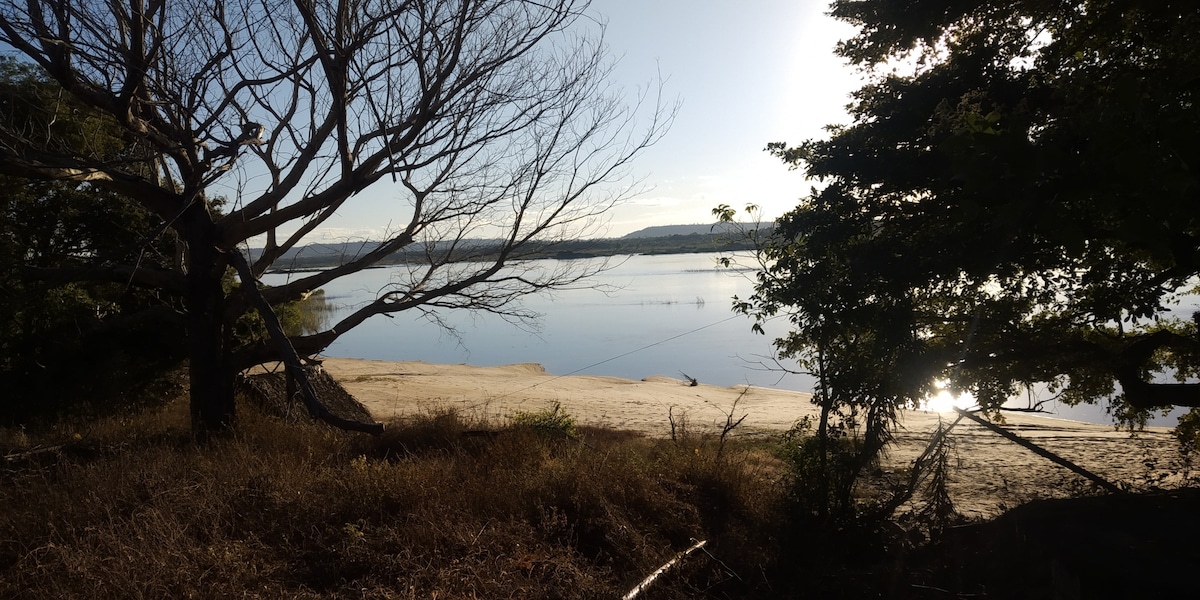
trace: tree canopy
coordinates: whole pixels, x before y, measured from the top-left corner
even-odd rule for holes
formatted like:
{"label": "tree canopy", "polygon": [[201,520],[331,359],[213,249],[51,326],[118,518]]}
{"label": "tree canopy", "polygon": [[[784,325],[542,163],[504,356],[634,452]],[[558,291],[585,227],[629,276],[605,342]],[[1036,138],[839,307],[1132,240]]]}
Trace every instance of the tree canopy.
{"label": "tree canopy", "polygon": [[1199,315],[1172,310],[1195,287],[1200,270],[1200,147],[1195,142],[1200,126],[1200,5],[1178,1],[1092,0],[948,1],[838,0],[830,13],[859,27],[836,51],[869,75],[851,100],[849,124],[828,127],[829,136],[795,145],[775,142],[767,149],[819,182],[794,210],[783,216],[762,255],[764,267],[754,295],[739,306],[760,318],[788,314],[795,329],[778,347],[823,374],[830,396],[854,406],[907,406],[925,399],[939,380],[973,395],[983,408],[995,409],[1021,391],[1038,385],[1069,404],[1111,398],[1114,416],[1129,423],[1143,422],[1149,410],[1200,405]]}
{"label": "tree canopy", "polygon": [[[0,402],[0,420],[23,420],[52,414],[72,405],[120,407],[140,398],[130,391],[152,382],[157,374],[182,358],[181,330],[175,317],[179,299],[117,282],[78,280],[75,276],[89,271],[92,264],[139,264],[159,268],[174,261],[175,245],[166,238],[143,244],[141,238],[158,224],[152,212],[105,190],[69,181],[33,181],[17,176],[0,175],[0,328],[0,386],[9,391]],[[19,128],[47,143],[53,139],[101,160],[116,160],[138,153],[137,145],[128,145],[113,120],[74,101],[35,68],[9,59],[0,59],[0,117],[6,129]]]}
{"label": "tree canopy", "polygon": [[[473,309],[529,318],[518,302],[522,295],[579,281],[590,273],[548,269],[519,260],[530,251],[584,234],[631,189],[628,163],[663,133],[671,115],[643,92],[629,101],[608,80],[610,61],[599,33],[585,27],[586,1],[333,0],[329,1],[222,0],[202,2],[39,0],[0,3],[0,40],[54,83],[64,96],[115,128],[122,152],[93,153],[64,130],[70,120],[0,122],[0,173],[32,182],[68,182],[102,202],[129,202],[153,217],[141,229],[136,251],[122,256],[79,253],[80,264],[44,271],[46,279],[116,282],[179,297],[178,316],[185,329],[193,423],[199,435],[234,423],[233,387],[237,373],[262,362],[282,360],[298,380],[313,414],[345,427],[378,430],[375,425],[348,423],[327,412],[305,384],[301,358],[313,355],[371,316],[407,310]],[[350,203],[369,195],[387,197],[378,222],[391,223],[378,244],[338,266],[294,278],[282,286],[263,286],[257,278]],[[302,298],[338,277],[354,273],[405,247],[424,249],[376,300],[317,333],[285,336],[273,307]],[[156,264],[136,260],[147,245],[166,239],[178,241],[177,260]],[[247,340],[235,336],[239,320],[252,313],[260,316],[271,338]],[[502,241],[474,257],[464,241],[480,237]]]}

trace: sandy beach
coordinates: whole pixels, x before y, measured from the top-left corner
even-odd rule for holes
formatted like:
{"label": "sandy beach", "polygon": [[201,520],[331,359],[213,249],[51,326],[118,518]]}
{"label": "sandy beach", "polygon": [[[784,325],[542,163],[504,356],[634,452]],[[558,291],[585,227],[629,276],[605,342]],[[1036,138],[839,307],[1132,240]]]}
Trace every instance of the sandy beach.
{"label": "sandy beach", "polygon": [[[323,366],[380,421],[452,407],[467,415],[499,420],[517,411],[534,411],[551,408],[557,404],[583,424],[638,431],[650,436],[668,437],[672,417],[678,422],[684,417],[691,431],[719,431],[731,411],[735,419],[746,416],[736,435],[758,435],[786,430],[800,417],[818,414],[809,394],[761,387],[696,385],[673,377],[649,376],[639,381],[603,376],[553,376],[534,363],[489,367],[327,358]],[[963,421],[952,432],[950,493],[957,509],[967,517],[991,518],[1012,507],[1037,498],[1064,497],[1090,491],[1094,486],[1082,477],[974,423]],[[1110,425],[1077,422],[1024,414],[1010,414],[1004,425],[1008,430],[1063,457],[1121,487],[1140,490],[1177,486],[1182,480],[1182,461],[1167,428],[1151,427],[1133,436]],[[903,415],[896,442],[883,465],[883,472],[900,473],[923,451],[939,420],[953,417],[925,411],[908,411]]]}

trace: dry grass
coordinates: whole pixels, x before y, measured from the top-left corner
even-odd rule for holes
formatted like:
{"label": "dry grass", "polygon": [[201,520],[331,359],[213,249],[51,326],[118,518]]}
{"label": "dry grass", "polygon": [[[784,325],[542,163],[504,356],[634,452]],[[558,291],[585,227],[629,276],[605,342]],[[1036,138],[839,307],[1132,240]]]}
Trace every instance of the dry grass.
{"label": "dry grass", "polygon": [[764,447],[685,437],[675,442],[645,439],[629,433],[578,427],[575,438],[528,426],[490,427],[447,412],[391,424],[381,438],[344,434],[322,426],[288,424],[245,408],[237,434],[197,448],[187,435],[186,410],[177,403],[155,412],[32,434],[13,429],[0,432],[0,510],[0,598],[609,598],[618,597],[694,539],[708,539],[711,554],[694,557],[653,588],[648,598],[745,597],[768,594],[763,572],[771,572],[783,510],[775,465]]}
{"label": "dry grass", "polygon": [[[1029,506],[1019,536],[1006,520],[954,530],[943,543],[927,546],[895,522],[819,522],[790,506],[774,442],[758,436],[701,436],[677,422],[675,440],[646,439],[634,433],[575,425],[561,414],[529,415],[500,426],[444,411],[390,424],[385,435],[374,438],[266,414],[244,403],[238,433],[197,446],[190,439],[183,401],[150,412],[57,425],[39,432],[0,428],[0,598],[617,598],[697,538],[710,542],[637,599],[900,598],[943,598],[957,594],[1020,597],[1054,584],[1051,564],[1063,557],[1111,558],[1085,573],[1092,588],[1156,585],[1162,598],[1186,595],[1197,553],[1178,550],[1200,532],[1195,516],[1200,496],[1083,499],[1091,504]],[[1118,566],[1133,560],[1170,567],[1148,580]],[[1014,562],[1036,538],[1037,559]],[[1139,525],[1158,515],[1172,526],[1152,529]],[[1117,521],[1130,529],[1104,544]],[[1173,535],[1153,537],[1160,528]]]}

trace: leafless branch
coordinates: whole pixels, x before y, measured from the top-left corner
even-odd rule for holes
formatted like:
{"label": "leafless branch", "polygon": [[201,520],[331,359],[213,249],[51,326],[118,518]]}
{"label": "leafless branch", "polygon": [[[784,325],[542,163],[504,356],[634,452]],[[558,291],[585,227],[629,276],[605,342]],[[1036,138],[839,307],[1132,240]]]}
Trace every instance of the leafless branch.
{"label": "leafless branch", "polygon": [[288,375],[298,383],[309,414],[313,417],[345,430],[379,434],[383,432],[383,425],[379,423],[362,423],[345,419],[330,412],[321,401],[309,381],[299,355],[284,331],[274,311],[258,291],[257,283],[245,258],[239,253],[235,253],[230,258],[241,279],[241,290],[250,298],[267,327],[270,337],[275,344],[285,366]]}
{"label": "leafless branch", "polygon": [[[203,0],[112,2],[81,0],[0,0],[0,41],[36,63],[63,92],[111,122],[141,154],[116,164],[49,141],[54,135],[15,125],[0,127],[0,171],[40,179],[84,181],[155,212],[164,224],[179,241],[181,281],[161,282],[185,297],[193,388],[206,387],[230,368],[259,360],[292,359],[318,351],[372,316],[402,311],[481,310],[525,324],[537,316],[520,306],[520,297],[576,285],[596,272],[594,266],[562,270],[523,261],[539,249],[595,231],[607,210],[638,191],[638,180],[630,172],[631,161],[664,134],[675,113],[655,85],[630,93],[609,83],[613,67],[601,35],[585,32],[587,0],[484,0],[480,2],[388,0]],[[226,348],[222,340],[238,316],[257,307],[261,313],[400,253],[406,259],[394,281],[373,300],[322,333]],[[380,242],[339,264],[260,291],[255,281],[360,201],[375,206],[389,230]],[[228,293],[221,281],[230,265],[237,268],[244,290]],[[191,396],[226,394],[231,386],[213,384]],[[251,264],[240,265],[252,246],[261,246]]]}

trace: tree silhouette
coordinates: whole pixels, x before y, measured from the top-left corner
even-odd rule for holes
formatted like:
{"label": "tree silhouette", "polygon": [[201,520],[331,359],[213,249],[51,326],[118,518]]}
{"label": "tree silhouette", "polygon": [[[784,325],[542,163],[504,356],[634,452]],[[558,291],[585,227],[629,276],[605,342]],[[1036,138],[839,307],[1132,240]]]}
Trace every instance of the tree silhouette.
{"label": "tree silhouette", "polygon": [[846,375],[839,388],[862,407],[879,398],[901,407],[926,398],[935,379],[972,393],[984,408],[996,408],[1027,386],[1044,385],[1065,403],[1089,402],[1112,397],[1115,416],[1136,424],[1152,410],[1173,406],[1200,406],[1200,386],[1185,380],[1200,374],[1200,344],[1196,316],[1177,317],[1169,311],[1200,275],[1200,185],[1197,180],[1200,78],[1200,7],[1182,2],[902,2],[834,1],[831,14],[858,26],[860,33],[840,45],[838,53],[874,74],[850,104],[852,123],[831,128],[829,137],[796,145],[771,144],[769,150],[822,184],[779,222],[760,287],[746,310],[764,315],[789,313],[798,332],[781,346],[796,353],[821,346],[828,368]]}
{"label": "tree silhouette", "polygon": [[[306,390],[300,359],[316,353],[371,316],[408,310],[474,309],[528,319],[519,302],[521,295],[574,283],[591,273],[520,262],[526,252],[587,233],[607,209],[631,191],[628,163],[662,134],[671,116],[652,100],[646,122],[637,124],[644,93],[629,106],[608,82],[609,63],[601,40],[586,35],[585,1],[259,0],[100,3],[81,0],[0,3],[0,39],[45,72],[71,99],[112,119],[129,144],[145,151],[128,159],[92,156],[58,138],[7,124],[0,133],[0,172],[35,179],[75,182],[81,189],[103,190],[134,202],[156,215],[161,225],[143,234],[146,241],[173,234],[181,251],[171,268],[95,261],[75,276],[145,286],[184,298],[193,428],[199,436],[234,425],[234,386],[237,373],[263,361],[282,360]],[[323,332],[289,338],[276,325],[272,307],[299,297],[403,249],[421,251],[389,288]],[[281,286],[263,286],[257,278],[354,202],[370,200],[385,234],[337,266],[297,276]],[[234,321],[256,310],[272,332],[271,339],[245,343],[231,335]],[[374,431],[379,426],[340,421],[308,393],[310,412],[341,426]]]}

